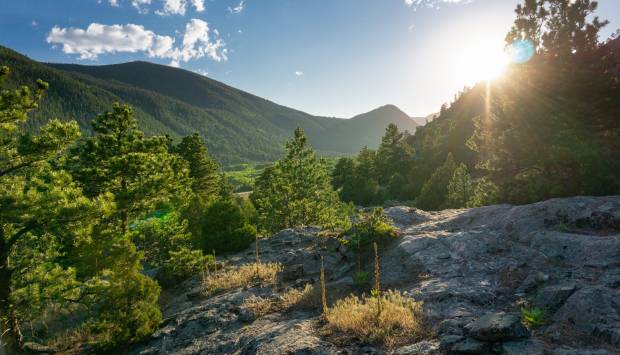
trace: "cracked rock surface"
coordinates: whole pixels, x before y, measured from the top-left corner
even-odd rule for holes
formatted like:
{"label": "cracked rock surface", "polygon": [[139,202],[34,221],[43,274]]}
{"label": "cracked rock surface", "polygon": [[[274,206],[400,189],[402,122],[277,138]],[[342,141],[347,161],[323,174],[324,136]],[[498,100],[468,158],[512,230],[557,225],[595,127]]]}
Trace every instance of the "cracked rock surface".
{"label": "cracked rock surface", "polygon": [[[246,313],[241,306],[248,297],[278,298],[287,288],[301,288],[307,283],[319,286],[320,255],[324,256],[329,304],[353,292],[360,292],[351,278],[357,268],[358,257],[353,248],[339,243],[334,239],[317,237],[319,229],[305,228],[284,230],[260,242],[262,262],[280,262],[284,268],[277,286],[252,284],[211,297],[202,296],[199,277],[185,281],[161,296],[165,321],[154,336],[130,350],[136,354],[379,354],[391,352],[401,354],[620,354],[620,196],[555,199],[524,206],[499,205],[470,209],[427,212],[407,207],[391,207],[384,210],[400,230],[401,238],[381,247],[382,288],[397,289],[423,303],[432,334],[429,339],[395,349],[386,349],[377,344],[345,343],[323,333],[319,309],[277,311],[258,317]],[[521,317],[522,308],[543,310],[542,325],[535,328],[526,328]],[[244,252],[227,256],[223,262],[225,266],[254,262],[254,245]],[[366,271],[372,272],[372,255],[364,254],[361,259]]]}

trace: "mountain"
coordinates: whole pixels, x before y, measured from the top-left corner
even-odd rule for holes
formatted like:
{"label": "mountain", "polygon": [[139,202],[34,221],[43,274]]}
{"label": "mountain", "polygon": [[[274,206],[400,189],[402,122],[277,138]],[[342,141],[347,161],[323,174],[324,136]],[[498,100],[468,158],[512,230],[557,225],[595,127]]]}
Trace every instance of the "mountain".
{"label": "mountain", "polygon": [[329,151],[351,153],[357,152],[365,146],[372,148],[376,147],[380,144],[382,135],[376,133],[383,132],[388,124],[394,123],[398,126],[400,130],[406,130],[413,133],[418,125],[414,120],[394,105],[386,105],[369,112],[359,115],[347,120],[339,120],[334,124],[316,140],[318,146]]}
{"label": "mountain", "polygon": [[[399,110],[381,108],[350,120],[315,116],[280,105],[187,70],[140,61],[113,65],[91,66],[68,64],[49,64],[37,62],[8,48],[0,46],[0,64],[9,66],[12,71],[8,86],[31,85],[39,78],[50,83],[50,88],[39,109],[33,113],[33,129],[52,117],[77,120],[83,131],[90,132],[90,121],[99,113],[110,108],[112,102],[120,102],[132,105],[141,128],[149,135],[166,133],[175,138],[198,132],[203,138],[211,154],[224,163],[251,161],[273,161],[281,155],[283,144],[296,127],[303,127],[311,144],[321,153],[334,155],[355,152],[365,144],[375,148],[387,125],[394,122],[402,129],[414,130],[415,124],[411,119]],[[347,135],[334,135],[332,127]]]}

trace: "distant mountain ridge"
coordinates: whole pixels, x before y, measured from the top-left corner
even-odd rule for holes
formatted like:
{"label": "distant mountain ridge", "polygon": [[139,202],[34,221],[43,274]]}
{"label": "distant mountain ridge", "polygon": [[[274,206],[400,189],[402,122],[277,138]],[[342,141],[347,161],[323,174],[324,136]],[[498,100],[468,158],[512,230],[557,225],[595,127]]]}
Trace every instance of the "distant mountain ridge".
{"label": "distant mountain ridge", "polygon": [[224,163],[248,161],[273,161],[282,154],[282,145],[296,127],[303,127],[311,144],[322,154],[350,154],[358,151],[365,145],[376,149],[388,124],[394,123],[402,130],[413,132],[418,124],[412,119],[393,105],[388,105],[350,119],[343,119],[315,116],[280,105],[187,70],[142,61],[110,65],[92,66],[69,64],[47,64],[34,61],[10,49],[0,46],[0,65],[7,65],[12,68],[9,84],[15,86],[24,84],[31,85],[39,78],[50,83],[50,88],[38,111],[33,114],[35,128],[49,118],[76,119],[84,131],[90,131],[90,120],[99,113],[108,109],[113,102],[123,102],[133,106],[141,128],[148,134],[169,134],[174,138],[197,132],[203,137],[211,154]]}

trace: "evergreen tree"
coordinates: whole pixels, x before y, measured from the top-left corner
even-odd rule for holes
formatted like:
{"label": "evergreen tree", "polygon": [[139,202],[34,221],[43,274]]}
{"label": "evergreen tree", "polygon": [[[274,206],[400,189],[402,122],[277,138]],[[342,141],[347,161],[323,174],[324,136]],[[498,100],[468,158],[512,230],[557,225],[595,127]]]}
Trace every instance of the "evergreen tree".
{"label": "evergreen tree", "polygon": [[474,186],[466,166],[462,163],[455,169],[448,186],[448,202],[447,206],[451,208],[459,208],[468,207],[473,194],[473,190]]}
{"label": "evergreen tree", "polygon": [[[47,83],[38,80],[35,92],[26,87],[15,90],[1,90],[0,95],[0,331],[3,340],[0,344],[0,352],[15,353],[23,340],[19,325],[20,319],[30,315],[43,307],[42,302],[61,302],[74,296],[79,290],[75,275],[75,270],[61,266],[60,259],[63,253],[63,244],[67,244],[88,234],[91,223],[110,211],[110,205],[105,197],[95,200],[85,199],[80,189],[66,172],[53,169],[54,160],[60,157],[65,148],[80,135],[76,122],[63,123],[53,119],[36,135],[26,132],[24,127],[29,111],[37,108],[37,103],[47,88]],[[3,84],[9,74],[7,66],[0,69],[0,84]]]}
{"label": "evergreen tree", "polygon": [[219,173],[219,165],[207,154],[207,150],[198,133],[189,136],[183,137],[180,143],[169,150],[181,156],[189,164],[189,177],[193,183],[191,185],[194,196],[189,202],[187,207],[183,209],[182,216],[188,220],[188,228],[192,235],[195,241],[202,239],[203,225],[206,211],[211,203],[220,197],[222,192],[225,177]]}
{"label": "evergreen tree", "polygon": [[216,161],[207,154],[207,150],[199,135],[196,133],[189,136],[183,137],[180,143],[173,148],[173,152],[179,154],[189,165],[189,176],[192,180],[192,189],[195,194],[206,201],[214,198],[218,193],[220,183],[219,180],[220,177],[218,173],[219,167]]}
{"label": "evergreen tree", "polygon": [[337,190],[350,183],[354,176],[355,162],[354,158],[344,157],[338,159],[331,176],[332,178],[332,182],[333,188]]}
{"label": "evergreen tree", "polygon": [[295,130],[293,139],[286,143],[286,156],[264,171],[256,182],[254,191],[251,198],[257,210],[259,225],[262,229],[268,232],[275,232],[285,228],[299,226],[318,225],[328,227],[334,227],[347,222],[346,206],[339,199],[337,194],[332,188],[324,161],[316,157],[314,152],[308,145],[307,140],[302,130],[299,128]]}
{"label": "evergreen tree", "polygon": [[451,153],[447,157],[443,165],[435,171],[424,185],[420,194],[416,201],[416,206],[426,210],[439,210],[446,207],[448,195],[448,185],[453,176],[457,166]]}
{"label": "evergreen tree", "polygon": [[96,196],[106,192],[113,194],[117,205],[115,218],[120,224],[121,232],[126,232],[130,220],[143,217],[154,210],[169,204],[183,204],[191,194],[187,164],[184,160],[168,151],[168,142],[165,136],[146,137],[138,128],[130,106],[114,104],[112,110],[99,115],[92,123],[94,136],[83,139],[71,152],[71,157],[67,165],[76,180],[80,182],[89,196]]}
{"label": "evergreen tree", "polygon": [[[159,288],[156,282],[140,272],[144,253],[148,256],[147,262],[156,265],[165,264],[173,256],[186,250],[191,239],[186,230],[188,225],[178,218],[161,219],[160,224],[147,228],[154,213],[166,214],[182,207],[192,195],[187,162],[177,155],[169,153],[169,139],[163,136],[146,138],[138,128],[131,107],[115,104],[111,110],[98,116],[92,123],[95,135],[83,139],[72,149],[66,165],[89,197],[104,194],[112,195],[116,204],[116,211],[97,225],[91,237],[80,241],[72,255],[80,267],[82,277],[94,277],[107,281],[103,284],[95,281],[92,286],[94,298],[90,312],[98,316],[90,322],[92,329],[102,334],[102,342],[110,346],[138,340],[153,330],[161,318],[157,303]],[[155,245],[162,246],[161,250],[154,251]],[[135,242],[144,249],[138,252]],[[190,254],[199,258],[200,254]]]}
{"label": "evergreen tree", "polygon": [[[386,186],[390,183],[392,176],[407,169],[405,168],[410,165],[413,157],[413,150],[406,142],[406,134],[399,132],[398,127],[394,124],[390,124],[386,129],[384,136],[382,138],[382,142],[377,152],[375,164],[377,171],[379,185]],[[391,196],[397,198],[400,196]]]}

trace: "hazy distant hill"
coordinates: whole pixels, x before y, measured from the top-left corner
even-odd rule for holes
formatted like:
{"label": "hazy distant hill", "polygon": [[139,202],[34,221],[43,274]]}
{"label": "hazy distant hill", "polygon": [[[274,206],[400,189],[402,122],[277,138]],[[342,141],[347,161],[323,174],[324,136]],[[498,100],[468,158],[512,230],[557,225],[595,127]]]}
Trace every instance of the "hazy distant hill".
{"label": "hazy distant hill", "polygon": [[383,132],[388,124],[393,123],[397,125],[401,130],[407,130],[412,134],[418,125],[414,120],[394,105],[386,105],[369,112],[359,115],[347,120],[339,120],[317,139],[317,145],[328,151],[346,152],[350,153],[357,152],[365,146],[372,148],[376,147],[380,144],[382,134],[377,134],[377,132]]}
{"label": "hazy distant hill", "polygon": [[364,145],[376,147],[387,125],[394,122],[402,129],[414,130],[416,123],[394,106],[388,106],[357,117],[351,120],[313,116],[303,112],[282,106],[190,71],[146,62],[133,62],[113,65],[93,66],[66,64],[46,64],[37,62],[0,45],[0,64],[10,66],[13,72],[9,85],[30,84],[40,78],[50,83],[50,89],[40,109],[34,115],[34,126],[51,117],[65,119],[76,119],[84,130],[90,130],[89,121],[116,101],[131,104],[135,109],[141,128],[148,134],[168,133],[175,138],[197,132],[203,136],[211,153],[224,163],[244,161],[269,161],[278,158],[282,151],[282,143],[291,135],[294,128],[299,126],[305,130],[312,145],[321,152],[334,154],[355,152]]}

